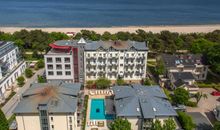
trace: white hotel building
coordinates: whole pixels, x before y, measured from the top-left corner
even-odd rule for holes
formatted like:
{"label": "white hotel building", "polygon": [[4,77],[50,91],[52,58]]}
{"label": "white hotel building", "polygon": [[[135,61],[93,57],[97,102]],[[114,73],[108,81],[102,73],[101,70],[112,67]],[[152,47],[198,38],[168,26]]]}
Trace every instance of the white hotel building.
{"label": "white hotel building", "polygon": [[12,84],[16,81],[17,77],[19,77],[24,71],[26,67],[26,63],[25,62],[21,57],[18,47],[15,46],[13,42],[6,42],[0,41],[0,102],[5,100],[5,95],[6,91],[9,91],[14,88],[12,88]]}
{"label": "white hotel building", "polygon": [[64,80],[68,82],[84,82],[90,80],[95,80],[100,77],[105,77],[113,81],[120,77],[129,82],[135,82],[140,80],[146,77],[146,64],[147,60],[148,48],[145,42],[123,41],[85,41],[83,38],[78,41],[74,40],[62,41],[58,41],[49,45],[53,48],[45,56],[46,73],[48,81],[59,80]]}

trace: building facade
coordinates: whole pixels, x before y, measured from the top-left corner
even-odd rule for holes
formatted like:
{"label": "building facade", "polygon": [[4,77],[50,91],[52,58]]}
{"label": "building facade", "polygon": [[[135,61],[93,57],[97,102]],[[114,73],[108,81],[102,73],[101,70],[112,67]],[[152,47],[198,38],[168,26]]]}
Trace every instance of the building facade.
{"label": "building facade", "polygon": [[114,81],[115,80],[120,77],[127,81],[139,81],[146,77],[146,66],[148,50],[147,46],[145,42],[123,41],[86,41],[82,38],[78,41],[74,40],[68,41],[58,41],[50,45],[52,49],[45,55],[46,75],[48,81],[57,80],[64,80],[68,82],[85,82],[89,80],[95,80],[100,77],[104,77]]}
{"label": "building facade", "polygon": [[139,84],[134,84],[130,86],[117,86],[113,87],[114,95],[114,104],[116,113],[116,117],[119,117],[127,119],[131,124],[131,126],[132,130],[147,130],[151,128],[151,123],[157,119],[161,121],[162,124],[164,120],[165,120],[169,118],[173,118],[174,120],[177,115],[176,111],[172,107],[162,89],[158,86],[143,86]]}
{"label": "building facade", "polygon": [[81,122],[79,116],[78,110],[79,98],[79,93],[81,84],[76,84],[60,82],[52,82],[50,83],[40,83],[32,84],[30,88],[23,94],[21,99],[14,111],[16,118],[17,126],[18,130],[59,130],[63,129],[68,130],[80,130],[80,124]]}
{"label": "building facade", "polygon": [[4,100],[5,96],[5,92],[8,90],[14,89],[13,88],[12,84],[16,81],[17,77],[19,77],[24,71],[26,67],[26,63],[25,62],[22,58],[20,53],[18,47],[15,46],[13,42],[6,42],[0,41],[0,100]]}

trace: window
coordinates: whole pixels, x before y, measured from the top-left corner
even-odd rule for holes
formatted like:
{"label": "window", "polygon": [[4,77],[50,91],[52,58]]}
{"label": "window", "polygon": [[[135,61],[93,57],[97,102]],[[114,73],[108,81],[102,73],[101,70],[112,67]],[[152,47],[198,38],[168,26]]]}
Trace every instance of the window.
{"label": "window", "polygon": [[59,63],[61,62],[61,58],[56,58],[56,62]]}
{"label": "window", "polygon": [[62,75],[62,71],[57,71],[57,75]]}
{"label": "window", "polygon": [[123,59],[123,57],[120,57],[120,59]]}
{"label": "window", "polygon": [[120,66],[123,66],[123,64],[120,64]]}
{"label": "window", "polygon": [[48,75],[54,75],[53,71],[48,71]]}
{"label": "window", "polygon": [[65,69],[70,69],[70,65],[68,64],[66,64],[65,67]]}
{"label": "window", "polygon": [[48,70],[49,69],[53,69],[53,65],[47,65]]}
{"label": "window", "polygon": [[51,117],[51,121],[53,122],[53,117]]}
{"label": "window", "polygon": [[69,122],[72,123],[72,117],[69,117]]}
{"label": "window", "polygon": [[70,125],[70,130],[72,130],[72,125]]}
{"label": "window", "polygon": [[51,57],[49,58],[48,56],[47,61],[49,63],[53,62]]}
{"label": "window", "polygon": [[54,125],[51,125],[52,130],[54,129]]}
{"label": "window", "polygon": [[65,63],[70,63],[70,58],[65,58]]}
{"label": "window", "polygon": [[71,75],[71,72],[70,71],[66,71],[65,74],[67,75]]}
{"label": "window", "polygon": [[56,69],[62,69],[62,65],[61,64],[57,64],[56,67]]}
{"label": "window", "polygon": [[87,54],[88,57],[90,57],[90,54]]}

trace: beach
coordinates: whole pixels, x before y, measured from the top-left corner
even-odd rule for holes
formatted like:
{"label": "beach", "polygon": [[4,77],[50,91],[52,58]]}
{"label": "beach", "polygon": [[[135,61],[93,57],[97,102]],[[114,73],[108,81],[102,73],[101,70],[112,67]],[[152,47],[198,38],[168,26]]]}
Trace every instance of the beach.
{"label": "beach", "polygon": [[17,27],[0,27],[0,31],[2,31],[8,33],[14,33],[15,31],[19,31],[23,29],[29,30],[34,30],[39,29],[48,32],[61,32],[65,33],[69,32],[73,32],[76,33],[81,31],[79,30],[92,30],[96,32],[97,33],[101,34],[107,31],[111,33],[116,33],[120,31],[129,32],[134,32],[139,29],[141,29],[147,32],[152,31],[150,32],[157,33],[158,33],[162,31],[167,30],[171,32],[184,33],[204,33],[211,32],[215,30],[220,30],[220,24],[215,24],[217,25],[186,25],[160,26],[137,26],[119,27],[100,27],[82,28],[71,28],[73,27],[67,28],[60,28],[56,27],[50,28],[35,28]]}

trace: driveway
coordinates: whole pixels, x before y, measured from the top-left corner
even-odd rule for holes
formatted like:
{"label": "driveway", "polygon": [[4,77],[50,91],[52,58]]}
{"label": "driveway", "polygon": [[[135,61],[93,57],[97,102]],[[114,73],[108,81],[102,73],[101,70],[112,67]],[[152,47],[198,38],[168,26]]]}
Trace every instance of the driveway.
{"label": "driveway", "polygon": [[35,82],[37,79],[37,75],[42,75],[44,71],[44,69],[41,69],[37,71],[36,72],[31,78],[27,79],[25,85],[17,91],[17,92],[2,108],[2,110],[8,120],[13,114],[14,113],[12,113],[14,109],[17,105],[19,103],[20,97],[30,86],[30,84]]}
{"label": "driveway", "polygon": [[198,107],[195,108],[187,107],[187,112],[199,112],[201,113],[208,118],[211,123],[214,123],[216,119],[215,118],[213,112],[212,113],[213,109],[217,106],[215,105],[220,105],[220,97],[216,96],[212,96],[211,93],[213,91],[215,91],[215,89],[211,88],[201,88],[200,87],[199,92],[201,92],[208,95],[206,96],[208,97],[207,99],[201,98],[200,102],[198,103]]}

